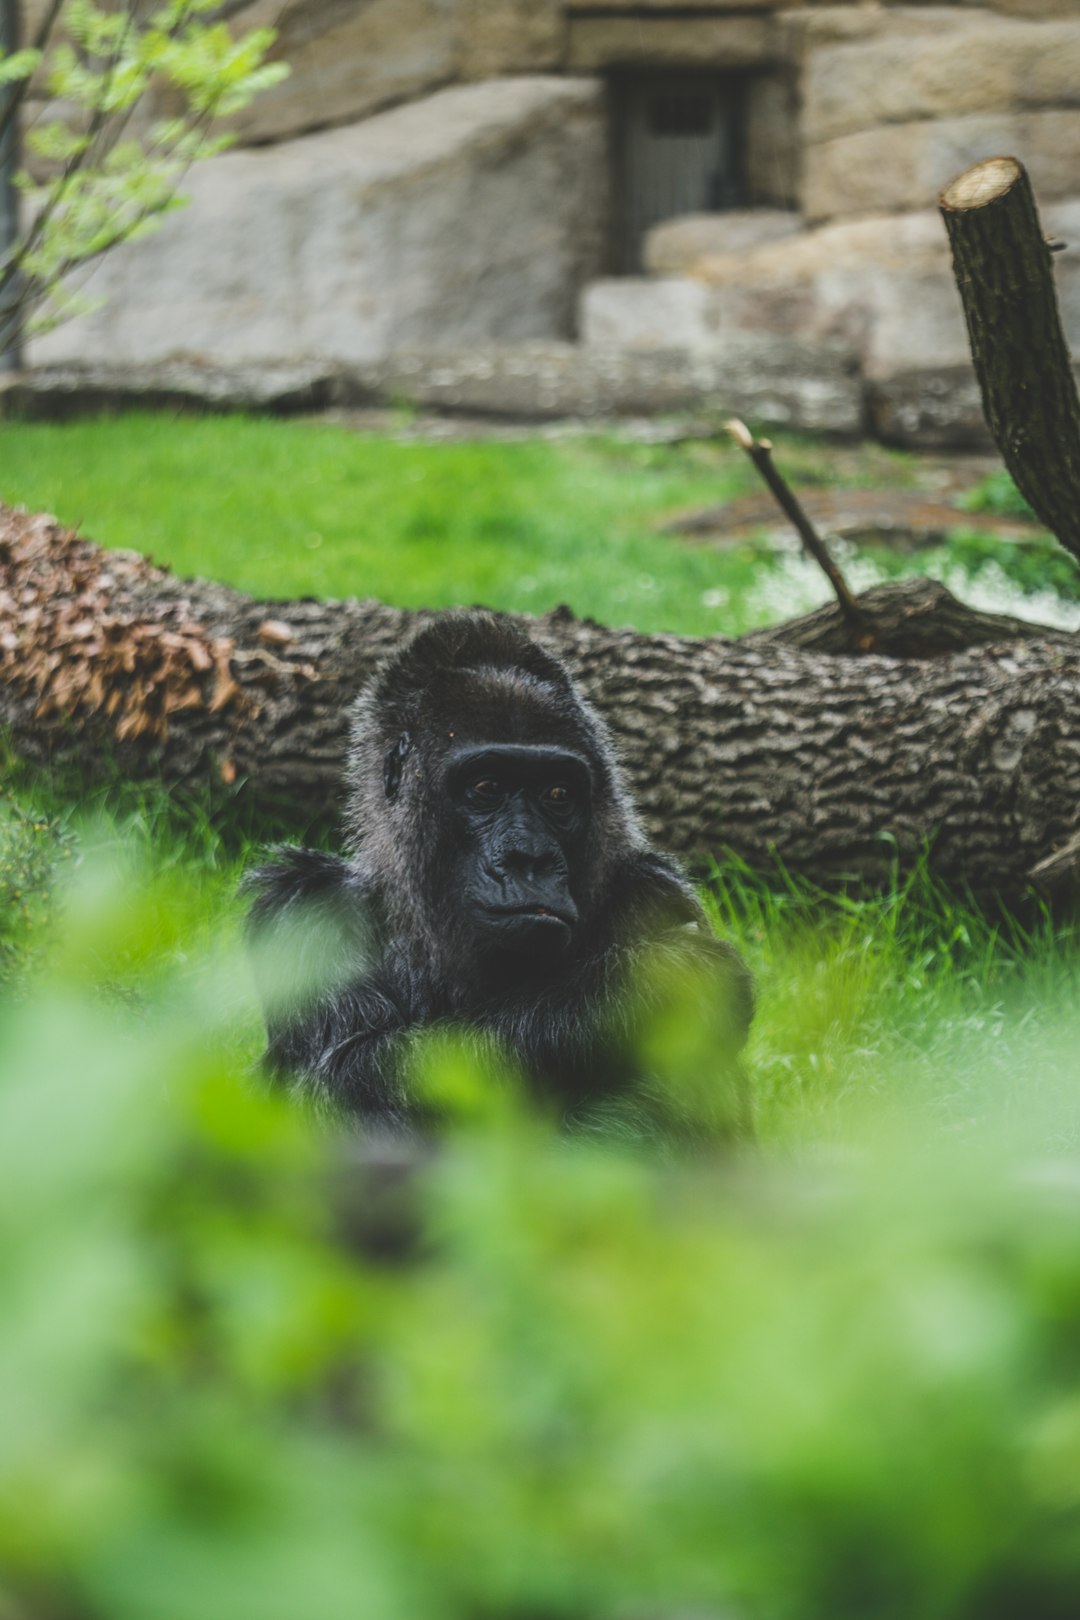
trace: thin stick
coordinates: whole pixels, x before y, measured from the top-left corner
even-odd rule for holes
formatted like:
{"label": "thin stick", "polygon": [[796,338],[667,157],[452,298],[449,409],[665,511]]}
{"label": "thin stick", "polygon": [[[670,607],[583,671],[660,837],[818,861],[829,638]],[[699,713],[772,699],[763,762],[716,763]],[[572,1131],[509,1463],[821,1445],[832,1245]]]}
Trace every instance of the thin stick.
{"label": "thin stick", "polygon": [[727,432],[748,455],[784,513],[798,533],[806,550],[819,564],[832,586],[844,620],[852,633],[856,647],[863,651],[872,650],[874,638],[867,619],[850,590],[842,573],[796,497],[773,463],[772,456],[773,446],[770,440],[756,440],[740,419],[729,419],[724,425]]}

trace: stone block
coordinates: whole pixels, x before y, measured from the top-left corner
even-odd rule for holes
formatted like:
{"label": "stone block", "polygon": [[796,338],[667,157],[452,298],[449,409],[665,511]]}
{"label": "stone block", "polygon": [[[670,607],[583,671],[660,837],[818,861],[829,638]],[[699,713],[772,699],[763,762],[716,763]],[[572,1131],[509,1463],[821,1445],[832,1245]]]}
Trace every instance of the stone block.
{"label": "stone block", "polygon": [[832,225],[742,251],[699,259],[694,277],[593,282],[581,297],[581,331],[585,343],[639,350],[665,347],[664,332],[678,333],[679,344],[709,354],[744,335],[813,344],[841,344],[857,352],[867,377],[884,377],[899,369],[966,364],[969,350],[960,302],[951,275],[947,241],[938,216],[928,213]]}
{"label": "stone block", "polygon": [[960,171],[987,156],[1016,154],[1023,158],[1040,200],[1065,197],[1075,192],[1080,168],[1080,115],[1072,109],[972,115],[882,126],[809,146],[804,153],[803,210],[808,222],[820,222],[847,216],[924,208],[935,202],[943,186]]}
{"label": "stone block", "polygon": [[[713,295],[701,308],[701,318],[713,341],[735,332],[762,332],[809,342],[844,342],[855,348],[867,378],[879,380],[901,373],[969,365],[967,334],[944,229],[936,209],[916,213],[833,223],[745,252],[699,260],[696,273]],[[1080,354],[1080,199],[1073,198],[1041,210],[1046,232],[1078,245],[1078,252],[1057,255],[1056,276],[1063,325],[1074,350]]]}
{"label": "stone block", "polygon": [[922,36],[887,32],[876,38],[812,50],[803,77],[803,137],[813,144],[885,124],[901,124],[923,119],[959,118],[964,115],[1080,105],[1080,22],[1024,22],[983,14],[977,25],[960,17],[948,25],[927,26]]}
{"label": "stone block", "polygon": [[457,0],[367,0],[361,5],[335,0],[261,0],[256,0],[233,15],[229,26],[236,36],[259,26],[274,26],[279,34],[270,59],[289,62],[290,77],[258,97],[231,125],[243,143],[277,140],[364,117],[380,109],[419,96],[454,79],[457,72]]}
{"label": "stone block", "polygon": [[569,20],[567,64],[573,71],[596,72],[619,67],[645,68],[688,67],[717,70],[745,67],[767,62],[773,54],[773,32],[768,12],[728,15],[686,15],[680,7],[680,14],[668,17],[637,12],[608,17],[592,14],[572,15]]}
{"label": "stone block", "polygon": [[560,0],[457,0],[458,26],[458,48],[457,71],[463,79],[475,79],[519,72],[545,72],[562,67],[566,46],[566,27],[564,10]]}
{"label": "stone block", "polygon": [[604,127],[600,89],[589,81],[523,77],[452,89],[369,121],[262,149],[231,152],[198,166],[189,176],[190,207],[167,218],[160,232],[103,258],[87,290],[108,300],[100,311],[60,327],[31,346],[32,361],[146,362],[186,353],[227,365],[316,357],[368,361],[404,345],[455,345],[569,336],[579,288],[603,265],[605,204]]}
{"label": "stone block", "polygon": [[592,282],[583,292],[579,309],[579,333],[584,344],[619,349],[699,349],[711,340],[707,315],[710,291],[702,282],[678,276],[658,279],[626,277]]}
{"label": "stone block", "polygon": [[725,254],[740,254],[770,242],[788,239],[802,230],[801,216],[793,210],[761,208],[675,217],[652,228],[647,234],[644,249],[644,266],[651,276],[677,276],[689,274],[702,259]]}

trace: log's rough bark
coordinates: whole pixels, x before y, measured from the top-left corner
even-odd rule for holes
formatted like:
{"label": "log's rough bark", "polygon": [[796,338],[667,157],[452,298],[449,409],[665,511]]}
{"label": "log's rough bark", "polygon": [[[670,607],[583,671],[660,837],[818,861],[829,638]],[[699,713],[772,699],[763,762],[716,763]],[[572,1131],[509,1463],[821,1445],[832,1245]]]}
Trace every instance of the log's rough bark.
{"label": "log's rough bark", "polygon": [[939,206],[952,247],[955,279],[962,299],[974,363],[988,425],[1014,481],[1039,518],[1065,547],[1080,559],[1080,403],[1060,318],[1052,268],[1053,254],[1043,234],[1030,181],[1022,165],[1010,156],[980,161],[953,180],[940,195]]}
{"label": "log's rough bark", "polygon": [[[936,869],[981,888],[1014,892],[1080,828],[1080,641],[1065,634],[971,614],[938,585],[919,583],[869,592],[858,599],[889,655],[839,656],[847,634],[836,608],[738,641],[638,634],[576,619],[563,609],[529,624],[534,634],[565,660],[612,728],[650,834],[662,845],[694,861],[730,849],[758,866],[777,856],[791,869],[829,882],[849,873],[879,879],[930,843]],[[102,550],[45,518],[0,508],[0,719],[21,755],[93,774],[110,762],[126,775],[194,786],[213,782],[304,819],[333,809],[340,796],[349,702],[380,660],[426,617],[369,601],[259,602],[214,583],[179,580],[136,553]]]}

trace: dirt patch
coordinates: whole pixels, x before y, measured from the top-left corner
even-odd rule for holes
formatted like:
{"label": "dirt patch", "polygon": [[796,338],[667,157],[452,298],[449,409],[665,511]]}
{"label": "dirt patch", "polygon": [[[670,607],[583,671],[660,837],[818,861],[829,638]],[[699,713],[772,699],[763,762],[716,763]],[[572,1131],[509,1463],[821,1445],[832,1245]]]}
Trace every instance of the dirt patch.
{"label": "dirt patch", "polygon": [[[945,462],[927,458],[907,465],[904,472],[915,481],[901,486],[800,488],[793,479],[799,500],[814,526],[826,535],[862,544],[882,542],[903,550],[941,544],[951,531],[964,526],[1008,540],[1024,541],[1044,532],[1037,523],[1016,517],[964,511],[957,499],[999,464],[990,458],[957,457]],[[762,534],[788,534],[792,531],[767,491],[753,492],[725,502],[678,514],[662,523],[662,532],[712,544],[738,542]]]}

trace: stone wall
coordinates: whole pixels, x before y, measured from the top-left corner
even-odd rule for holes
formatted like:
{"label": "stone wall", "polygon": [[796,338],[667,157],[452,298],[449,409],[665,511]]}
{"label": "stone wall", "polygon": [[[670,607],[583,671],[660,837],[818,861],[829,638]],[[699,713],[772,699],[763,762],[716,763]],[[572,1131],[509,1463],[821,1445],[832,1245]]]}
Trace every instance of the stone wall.
{"label": "stone wall", "polygon": [[1080,164],[1080,0],[954,0],[954,4],[851,0],[612,0],[284,0],[252,0],[233,15],[234,28],[272,22],[280,29],[276,53],[291,64],[291,76],[247,109],[235,126],[241,143],[263,143],[358,119],[450,84],[518,73],[602,74],[644,68],[747,72],[747,186],[750,203],[800,207],[810,222],[924,207],[954,172],[995,150],[1021,154],[1042,197],[1070,196]]}
{"label": "stone wall", "polygon": [[[1042,197],[1073,193],[1080,148],[1080,0],[906,0],[581,0],[250,0],[230,9],[233,30],[273,24],[280,35],[273,54],[289,63],[292,73],[238,117],[233,128],[241,145],[264,144],[359,120],[449,85],[514,74],[602,74],[646,67],[747,73],[747,183],[750,203],[800,207],[811,222],[922,206],[953,173],[993,149],[1021,154]],[[23,0],[24,31],[31,34],[50,0]]]}
{"label": "stone wall", "polygon": [[[741,333],[805,356],[815,343],[855,356],[863,381],[886,391],[900,378],[968,369],[966,338],[934,202],[940,187],[973,160],[1013,152],[1029,167],[1048,228],[1080,243],[1080,0],[505,0],[250,0],[230,8],[233,29],[272,23],[292,74],[236,120],[237,150],[198,168],[186,186],[193,202],[152,237],[106,258],[88,285],[107,305],[32,346],[35,360],[147,362],[185,351],[218,365],[320,356],[345,364],[384,366],[401,352],[573,338],[579,290],[596,280],[581,304],[584,376],[598,353],[628,352],[633,395],[646,352],[680,348],[711,366]],[[729,213],[672,225],[650,250],[653,277],[604,282],[609,175],[604,77],[649,68],[743,75],[748,202],[758,211],[738,228]],[[1080,252],[1056,261],[1073,346],[1080,347]],[[50,0],[24,0],[27,31]]]}
{"label": "stone wall", "polygon": [[1063,197],[1077,192],[1080,172],[1080,12],[1068,20],[1028,21],[963,7],[923,7],[858,17],[859,37],[834,37],[835,21],[827,15],[789,23],[789,37],[801,58],[802,209],[811,223],[872,212],[923,208],[953,175],[980,158],[1002,152],[1021,156],[1042,199]]}

